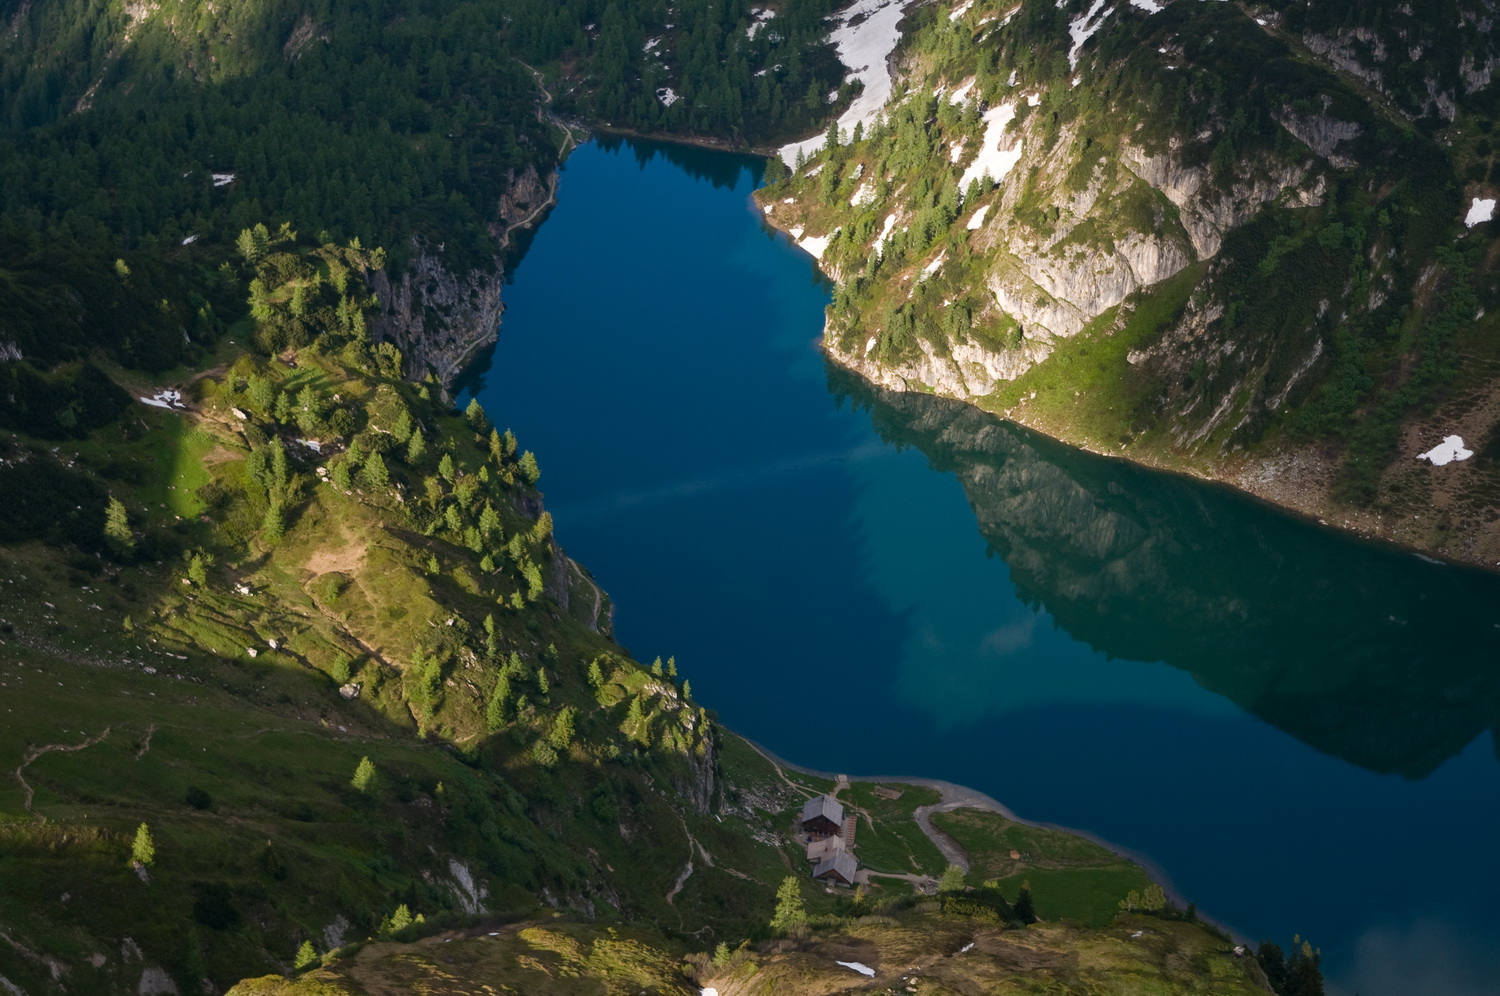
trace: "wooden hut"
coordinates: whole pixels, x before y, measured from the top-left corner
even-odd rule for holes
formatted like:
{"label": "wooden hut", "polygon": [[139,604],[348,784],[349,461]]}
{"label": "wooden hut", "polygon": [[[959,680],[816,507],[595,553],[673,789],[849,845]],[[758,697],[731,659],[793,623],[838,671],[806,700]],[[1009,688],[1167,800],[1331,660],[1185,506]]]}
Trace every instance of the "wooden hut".
{"label": "wooden hut", "polygon": [[857,870],[857,862],[847,851],[837,850],[817,865],[813,872],[813,878],[829,883],[853,886]]}
{"label": "wooden hut", "polygon": [[804,831],[815,836],[827,836],[841,833],[843,828],[844,814],[841,804],[830,795],[820,795],[808,800],[803,808],[801,816],[801,825]]}

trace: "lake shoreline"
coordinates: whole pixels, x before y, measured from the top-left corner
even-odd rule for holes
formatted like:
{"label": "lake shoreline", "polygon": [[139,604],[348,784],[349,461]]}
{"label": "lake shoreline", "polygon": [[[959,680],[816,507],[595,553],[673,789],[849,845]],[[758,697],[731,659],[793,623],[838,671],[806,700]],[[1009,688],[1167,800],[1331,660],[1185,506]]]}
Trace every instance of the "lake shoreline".
{"label": "lake shoreline", "polygon": [[[1334,532],[1431,558],[1450,566],[1476,568],[1491,574],[1500,574],[1500,561],[1481,555],[1477,543],[1459,546],[1458,552],[1422,544],[1399,531],[1411,526],[1403,520],[1394,521],[1372,510],[1340,504],[1331,495],[1336,467],[1324,462],[1319,444],[1283,448],[1263,454],[1254,462],[1242,454],[1205,469],[1147,452],[1129,454],[1095,446],[1052,420],[1027,416],[1024,403],[1002,412],[985,406],[985,397],[934,390],[921,384],[913,392],[901,370],[888,368],[873,359],[845,351],[830,343],[826,323],[818,348],[831,363],[877,388],[898,393],[933,393],[1033,430],[1074,449],[1148,468],[1230,488],[1293,516]],[[763,222],[799,244],[766,203]],[[821,256],[812,256],[817,267],[834,285],[843,285],[841,275],[824,267]]]}
{"label": "lake shoreline", "polygon": [[[775,766],[826,780],[867,783],[902,784],[937,789],[943,798],[933,807],[919,807],[919,814],[968,808],[996,813],[1013,822],[1037,828],[1062,832],[1085,839],[1141,867],[1150,879],[1162,888],[1170,903],[1182,909],[1192,905],[1175,885],[1162,866],[1147,855],[1101,837],[1089,831],[1048,822],[1023,818],[992,796],[967,786],[939,779],[903,776],[845,775],[816,769],[788,761],[751,739],[730,731]],[[1255,942],[1246,935],[1212,916],[1195,908],[1199,919],[1225,932],[1236,942],[1253,947]],[[925,822],[914,814],[919,827],[946,856],[947,849],[934,838]]]}

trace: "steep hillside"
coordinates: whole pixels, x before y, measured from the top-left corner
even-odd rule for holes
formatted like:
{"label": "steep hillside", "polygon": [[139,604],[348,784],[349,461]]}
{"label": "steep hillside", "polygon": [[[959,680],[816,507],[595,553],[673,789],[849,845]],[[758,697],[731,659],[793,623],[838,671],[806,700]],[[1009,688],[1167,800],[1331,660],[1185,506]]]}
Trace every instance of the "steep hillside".
{"label": "steep hillside", "polygon": [[[261,349],[226,344],[209,370],[162,384],[89,366],[63,366],[49,386],[78,395],[69,425],[22,408],[0,442],[0,552],[7,591],[0,614],[1,742],[13,775],[0,790],[0,973],[27,993],[150,991],[156,980],[187,992],[287,964],[303,939],[322,951],[379,931],[399,904],[431,918],[532,910],[541,901],[599,915],[693,921],[743,933],[762,920],[785,865],[779,850],[708,814],[735,804],[721,782],[723,736],[671,664],[641,667],[609,639],[609,598],[557,547],[537,490],[538,462],[474,407],[464,417],[447,411],[435,382],[403,383],[396,350],[369,344],[357,273],[378,263],[379,252],[303,242],[259,228],[244,239],[252,318],[234,327]],[[683,862],[701,845],[725,862],[676,890]],[[155,842],[154,861],[131,853],[141,824]],[[746,753],[746,778],[766,766]]]}
{"label": "steep hillside", "polygon": [[[1500,479],[1495,476],[1500,355],[1492,242],[1479,200],[1491,197],[1488,96],[1470,66],[1468,90],[1424,103],[1384,96],[1318,43],[1324,12],[1199,3],[976,3],[908,10],[899,55],[900,83],[880,122],[841,139],[760,196],[769,220],[813,250],[839,282],[825,341],[834,359],[880,385],[965,399],[1088,449],[1221,479],[1326,520],[1482,564],[1500,563]],[[1464,73],[1456,48],[1434,36],[1415,67],[1440,82]],[[1452,434],[1481,456],[1437,466],[1417,459]],[[1440,14],[1426,10],[1402,31],[1421,35]],[[1472,32],[1484,13],[1473,5],[1458,18]]]}

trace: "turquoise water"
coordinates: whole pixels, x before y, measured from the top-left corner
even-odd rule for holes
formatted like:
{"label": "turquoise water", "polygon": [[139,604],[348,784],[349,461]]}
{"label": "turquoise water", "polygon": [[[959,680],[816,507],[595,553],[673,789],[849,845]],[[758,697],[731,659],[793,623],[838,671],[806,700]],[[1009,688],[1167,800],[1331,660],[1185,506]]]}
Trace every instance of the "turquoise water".
{"label": "turquoise water", "polygon": [[[816,347],[828,291],[809,258],[763,224],[749,196],[759,176],[753,159],[661,146],[591,144],[567,161],[558,204],[513,272],[499,344],[467,387],[538,456],[559,539],[614,597],[618,638],[640,658],[675,654],[696,695],[732,727],[796,763],[854,773],[930,776],[975,786],[1029,818],[1085,829],[1150,857],[1201,910],[1251,939],[1307,936],[1323,949],[1332,992],[1373,996],[1500,993],[1500,747],[1500,580],[1330,534],[1230,492],[1074,451],[961,405],[921,396],[883,396],[827,367]],[[809,714],[834,722],[838,736],[807,736]]]}

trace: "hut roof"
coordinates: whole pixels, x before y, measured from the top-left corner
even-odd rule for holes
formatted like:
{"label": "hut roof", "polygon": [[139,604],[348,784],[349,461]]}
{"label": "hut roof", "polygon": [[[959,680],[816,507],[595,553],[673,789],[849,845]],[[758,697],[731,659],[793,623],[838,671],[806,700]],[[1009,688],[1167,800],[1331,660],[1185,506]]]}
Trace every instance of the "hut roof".
{"label": "hut roof", "polygon": [[814,868],[813,875],[814,879],[821,879],[831,874],[837,874],[844,882],[853,884],[858,866],[856,859],[846,851],[840,850],[827,857]]}
{"label": "hut roof", "polygon": [[804,824],[821,816],[842,827],[844,820],[843,806],[830,795],[820,795],[807,801],[802,810],[801,820]]}

